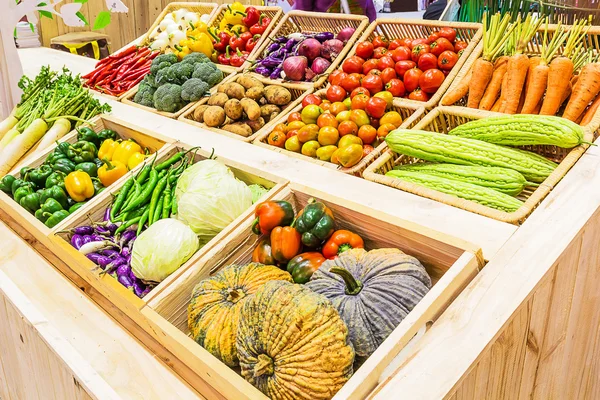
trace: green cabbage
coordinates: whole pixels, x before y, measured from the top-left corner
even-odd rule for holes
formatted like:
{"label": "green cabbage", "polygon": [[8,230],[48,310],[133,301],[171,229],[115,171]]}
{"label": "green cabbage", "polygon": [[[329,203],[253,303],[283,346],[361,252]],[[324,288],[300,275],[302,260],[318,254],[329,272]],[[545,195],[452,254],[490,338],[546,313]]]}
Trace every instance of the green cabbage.
{"label": "green cabbage", "polygon": [[245,183],[237,179],[227,166],[218,161],[207,159],[199,162],[186,169],[178,180],[175,192],[178,209],[177,218],[185,223],[198,235],[201,244],[205,244],[245,211],[252,206],[252,192]]}
{"label": "green cabbage", "polygon": [[261,185],[257,184],[252,184],[247,187],[251,190],[252,194],[252,202],[253,204],[257,202],[260,197],[261,197],[268,192],[268,189],[267,189]]}
{"label": "green cabbage", "polygon": [[153,224],[136,239],[133,246],[131,262],[132,269],[136,277],[145,281],[161,282],[190,258],[199,249],[199,241],[196,235],[189,227],[179,220],[169,218],[159,220]]}

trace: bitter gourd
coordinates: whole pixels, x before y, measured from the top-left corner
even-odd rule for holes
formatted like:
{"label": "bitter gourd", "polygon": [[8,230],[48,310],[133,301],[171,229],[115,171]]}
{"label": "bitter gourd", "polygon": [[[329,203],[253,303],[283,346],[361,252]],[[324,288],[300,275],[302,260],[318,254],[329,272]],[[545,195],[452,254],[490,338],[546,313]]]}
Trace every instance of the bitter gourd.
{"label": "bitter gourd", "polygon": [[521,201],[508,195],[486,187],[451,179],[444,178],[437,176],[425,174],[418,172],[398,170],[391,170],[385,175],[397,178],[404,181],[416,184],[444,193],[468,200],[496,209],[507,212],[513,212],[520,208],[523,204]]}
{"label": "bitter gourd", "polygon": [[583,128],[577,124],[564,118],[553,116],[512,115],[508,116],[492,117],[468,122],[453,129],[448,133],[451,135],[480,140],[490,143],[501,145],[515,146],[538,145],[552,145],[564,148],[572,148],[579,145],[583,142]]}
{"label": "bitter gourd", "polygon": [[541,183],[553,172],[557,164],[541,156],[534,153],[493,144],[478,140],[425,131],[402,129],[397,129],[386,136],[385,140],[388,146],[392,151],[427,161],[463,165],[493,166],[513,169],[519,172],[530,182]]}
{"label": "bitter gourd", "polygon": [[518,195],[528,183],[521,173],[508,168],[475,166],[466,166],[447,164],[415,163],[417,164],[402,165],[394,169],[401,171],[419,172],[424,174],[437,176],[449,179],[458,180],[490,188],[509,195],[514,196]]}

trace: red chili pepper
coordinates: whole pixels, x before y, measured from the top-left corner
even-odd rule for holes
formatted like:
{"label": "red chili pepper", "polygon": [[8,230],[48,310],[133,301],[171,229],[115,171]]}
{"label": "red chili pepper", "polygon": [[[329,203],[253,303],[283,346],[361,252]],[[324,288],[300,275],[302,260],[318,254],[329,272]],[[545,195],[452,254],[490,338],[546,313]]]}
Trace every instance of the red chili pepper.
{"label": "red chili pepper", "polygon": [[217,59],[220,65],[230,65],[230,61],[231,59],[229,51],[230,50],[230,46],[227,46],[226,49],[225,53],[219,55]]}
{"label": "red chili pepper", "polygon": [[260,18],[257,24],[254,25],[250,27],[250,33],[254,35],[258,34],[262,35],[265,31],[269,25],[271,21],[271,18],[265,17],[264,14],[261,14]]}
{"label": "red chili pepper", "polygon": [[245,11],[246,15],[242,20],[242,21],[246,27],[250,27],[255,24],[259,21],[261,15],[259,11],[254,7],[247,7]]}
{"label": "red chili pepper", "polygon": [[246,42],[246,51],[250,52],[251,53],[253,51],[257,44],[260,39],[260,35],[254,35],[253,37]]}
{"label": "red chili pepper", "polygon": [[230,48],[235,51],[239,49],[244,51],[245,47],[245,42],[237,32],[235,32],[235,35],[230,38],[229,45]]}

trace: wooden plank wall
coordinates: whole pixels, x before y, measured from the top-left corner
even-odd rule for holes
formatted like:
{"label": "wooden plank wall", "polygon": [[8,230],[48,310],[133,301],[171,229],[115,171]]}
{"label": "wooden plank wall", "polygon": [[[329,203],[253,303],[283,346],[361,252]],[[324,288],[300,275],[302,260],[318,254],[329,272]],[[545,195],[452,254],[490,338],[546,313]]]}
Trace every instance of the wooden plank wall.
{"label": "wooden plank wall", "polygon": [[[111,53],[117,50],[146,32],[167,4],[172,2],[168,0],[122,0],[130,8],[128,13],[112,14],[112,23],[105,28],[97,31],[109,35]],[[59,18],[49,19],[40,17],[39,30],[43,46],[49,47],[52,38],[66,33],[91,30],[90,27],[77,28],[67,27]],[[105,0],[90,0],[82,6],[81,12],[88,18],[88,22],[92,25],[99,12],[107,10]],[[242,4],[253,5],[262,5],[262,0],[239,0]],[[220,4],[232,3],[234,0],[206,0],[212,2]],[[70,3],[74,0],[66,0],[60,4]],[[177,0],[180,1],[189,2],[189,0]]]}
{"label": "wooden plank wall", "polygon": [[596,213],[540,282],[535,291],[519,309],[497,338],[486,350],[446,398],[454,400],[483,399],[600,399],[600,285],[600,249],[597,243],[600,236],[600,211]]}

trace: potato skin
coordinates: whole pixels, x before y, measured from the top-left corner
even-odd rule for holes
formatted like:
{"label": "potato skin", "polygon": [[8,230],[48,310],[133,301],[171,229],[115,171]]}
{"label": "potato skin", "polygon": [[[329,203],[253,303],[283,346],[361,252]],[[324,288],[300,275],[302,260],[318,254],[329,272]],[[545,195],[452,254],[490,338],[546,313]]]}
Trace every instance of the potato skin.
{"label": "potato skin", "polygon": [[209,106],[205,104],[205,105],[198,106],[194,111],[193,115],[192,115],[194,120],[198,122],[203,122],[203,115],[206,110]]}
{"label": "potato skin", "polygon": [[263,89],[264,88],[258,87],[254,87],[247,89],[245,95],[246,97],[256,101],[258,101],[264,96]]}
{"label": "potato skin", "polygon": [[289,90],[281,86],[271,85],[266,87],[264,91],[266,100],[267,99],[268,103],[280,106],[288,104],[291,100],[291,94]]}
{"label": "potato skin", "polygon": [[227,90],[229,86],[229,83],[222,83],[224,84],[219,84],[217,90],[218,93],[226,93]]}
{"label": "potato skin", "polygon": [[264,86],[263,83],[253,77],[245,75],[242,75],[237,78],[237,83],[241,84],[244,88],[248,90],[252,88],[257,87],[261,89],[265,87]]}
{"label": "potato skin", "polygon": [[225,121],[226,116],[223,108],[218,106],[209,106],[205,111],[203,115],[204,121],[205,124],[210,127],[217,127],[223,124]]}
{"label": "potato skin", "polygon": [[230,124],[225,125],[220,129],[230,132],[246,137],[251,135],[253,133],[251,127],[246,124],[242,122],[238,122]]}
{"label": "potato skin", "polygon": [[254,100],[246,98],[243,98],[240,102],[241,105],[244,111],[248,117],[249,119],[254,121],[261,117],[261,112],[260,107]]}
{"label": "potato skin", "polygon": [[265,125],[265,121],[263,117],[259,117],[256,121],[248,120],[241,121],[247,124],[252,130],[253,133],[257,132],[260,129]]}
{"label": "potato skin", "polygon": [[260,107],[261,111],[261,117],[262,117],[268,122],[273,118],[278,115],[281,111],[281,109],[276,105],[268,104]]}
{"label": "potato skin", "polygon": [[245,96],[245,88],[240,84],[236,82],[231,82],[225,92],[229,98],[236,98],[239,100],[243,99]]}
{"label": "potato skin", "polygon": [[226,102],[224,106],[225,114],[230,118],[233,120],[237,120],[241,118],[244,110],[239,100],[234,98],[235,99],[230,99]]}
{"label": "potato skin", "polygon": [[216,106],[223,107],[229,98],[225,93],[215,93],[209,97],[208,104],[210,106]]}

